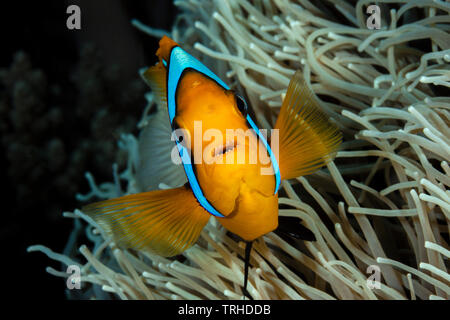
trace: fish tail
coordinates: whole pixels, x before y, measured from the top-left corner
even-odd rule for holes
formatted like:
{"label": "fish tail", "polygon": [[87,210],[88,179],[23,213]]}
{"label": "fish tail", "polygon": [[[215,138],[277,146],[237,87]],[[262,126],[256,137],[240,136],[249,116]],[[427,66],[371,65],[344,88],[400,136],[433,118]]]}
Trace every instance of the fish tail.
{"label": "fish tail", "polygon": [[179,254],[194,244],[197,240],[203,228],[209,220],[210,215],[200,206],[189,188],[184,186],[174,189],[152,191],[134,194],[90,204],[82,208],[82,211],[95,220],[116,243],[122,247],[152,252],[162,256],[169,257]]}
{"label": "fish tail", "polygon": [[279,129],[279,154],[278,158],[281,177],[283,179],[289,179],[313,173],[328,162],[334,158],[342,139],[342,134],[336,124],[329,121],[328,117],[320,108],[318,102],[304,80],[301,71],[297,71],[291,80],[276,123],[274,128]]}

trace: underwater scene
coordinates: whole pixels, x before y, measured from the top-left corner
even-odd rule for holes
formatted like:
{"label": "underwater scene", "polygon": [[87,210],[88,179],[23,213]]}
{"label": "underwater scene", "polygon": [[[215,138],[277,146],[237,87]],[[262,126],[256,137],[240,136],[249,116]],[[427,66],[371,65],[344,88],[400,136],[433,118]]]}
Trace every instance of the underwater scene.
{"label": "underwater scene", "polygon": [[[212,0],[140,1],[70,0],[27,4],[11,3],[3,10],[2,29],[6,45],[0,60],[0,126],[3,149],[3,180],[8,187],[3,196],[12,202],[0,235],[20,277],[10,279],[18,296],[33,278],[44,299],[67,300],[442,300],[450,299],[450,2],[439,0],[322,0]],[[190,314],[187,306],[177,314]]]}

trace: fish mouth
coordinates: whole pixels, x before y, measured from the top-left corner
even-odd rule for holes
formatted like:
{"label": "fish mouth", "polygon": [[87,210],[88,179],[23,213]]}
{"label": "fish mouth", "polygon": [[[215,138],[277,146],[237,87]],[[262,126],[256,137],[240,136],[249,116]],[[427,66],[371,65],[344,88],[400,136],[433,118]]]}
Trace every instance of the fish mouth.
{"label": "fish mouth", "polygon": [[238,145],[237,141],[236,140],[232,141],[228,141],[225,145],[221,145],[213,149],[213,157],[221,156],[222,155],[230,152],[236,149]]}

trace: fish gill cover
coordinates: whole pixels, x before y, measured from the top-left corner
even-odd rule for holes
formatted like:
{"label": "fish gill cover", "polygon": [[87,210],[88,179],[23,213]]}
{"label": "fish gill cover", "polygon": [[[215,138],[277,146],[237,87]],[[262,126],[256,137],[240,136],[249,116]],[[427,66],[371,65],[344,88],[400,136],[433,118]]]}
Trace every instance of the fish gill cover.
{"label": "fish gill cover", "polygon": [[[272,232],[255,241],[251,255],[248,292],[255,299],[448,299],[450,295],[450,276],[448,272],[450,217],[450,169],[448,163],[450,155],[450,99],[447,91],[450,86],[450,4],[439,1],[377,1],[381,14],[380,29],[368,29],[366,9],[371,1],[274,1],[221,0],[196,2],[179,0],[175,2],[180,11],[171,32],[148,28],[141,21],[132,21],[135,26],[150,36],[169,35],[187,51],[196,56],[235,89],[245,92],[260,127],[268,129],[273,127],[290,78],[297,69],[302,70],[307,83],[317,96],[324,111],[334,119],[345,137],[335,160],[317,173],[282,182],[279,200],[280,217],[294,217],[315,234],[316,242],[305,242],[288,238]],[[175,259],[118,248],[97,224],[80,210],[63,213],[75,223],[63,256],[39,245],[30,247],[28,251],[41,251],[64,265],[59,271],[49,266],[47,272],[67,279],[67,266],[79,266],[81,273],[81,290],[67,290],[69,296],[80,298],[161,299],[243,299],[242,284],[244,273],[244,245],[211,218],[196,244]],[[120,138],[119,146],[128,153],[128,165],[123,172],[114,171],[114,181],[97,184],[90,174],[86,175],[92,190],[89,194],[78,196],[79,200],[107,199],[139,191],[139,163],[145,160],[139,150],[140,138],[128,133]],[[150,92],[145,95],[148,103],[138,127],[143,130],[153,117],[154,95]],[[172,187],[172,181],[165,181],[160,187]],[[86,243],[80,243],[81,234],[87,235]]]}

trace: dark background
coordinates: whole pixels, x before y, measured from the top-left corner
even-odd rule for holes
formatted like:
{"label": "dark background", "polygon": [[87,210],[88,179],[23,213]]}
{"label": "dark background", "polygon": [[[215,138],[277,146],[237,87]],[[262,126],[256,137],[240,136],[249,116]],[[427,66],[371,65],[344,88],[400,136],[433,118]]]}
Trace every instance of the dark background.
{"label": "dark background", "polygon": [[[136,124],[146,103],[143,96],[147,89],[137,74],[138,69],[154,63],[158,39],[147,36],[132,26],[129,22],[133,17],[152,27],[170,30],[176,13],[172,1],[160,0],[77,0],[67,1],[54,0],[50,1],[3,1],[0,10],[1,49],[0,54],[0,130],[2,151],[0,155],[0,180],[2,184],[2,221],[0,225],[0,239],[3,249],[1,261],[4,290],[14,299],[26,298],[56,300],[65,299],[65,280],[50,275],[45,272],[47,265],[61,271],[61,265],[38,252],[27,253],[26,248],[31,245],[42,244],[59,253],[63,250],[73,225],[72,219],[62,218],[62,212],[80,208],[82,204],[75,199],[75,194],[90,191],[83,172],[90,171],[98,182],[112,181],[112,165],[115,161],[123,168],[124,157],[117,152],[117,140],[122,132],[137,133]],[[71,3],[81,7],[81,30],[67,30],[66,25],[66,9]]]}

